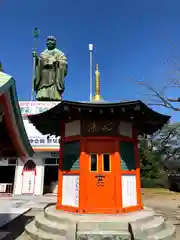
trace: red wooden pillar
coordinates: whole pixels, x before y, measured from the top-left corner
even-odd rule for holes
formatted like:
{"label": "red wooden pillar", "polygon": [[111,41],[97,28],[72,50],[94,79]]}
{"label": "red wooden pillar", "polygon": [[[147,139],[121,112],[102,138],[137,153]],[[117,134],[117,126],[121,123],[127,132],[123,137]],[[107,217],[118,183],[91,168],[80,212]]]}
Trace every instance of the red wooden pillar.
{"label": "red wooden pillar", "polygon": [[135,155],[136,165],[136,180],[137,196],[137,203],[140,209],[144,208],[143,207],[142,200],[141,187],[141,183],[140,168],[139,150],[138,149],[138,136],[136,131],[137,130],[133,128],[133,132],[134,146]]}
{"label": "red wooden pillar", "polygon": [[65,124],[62,120],[60,123],[60,136],[61,136],[60,140],[60,144],[59,159],[58,177],[58,188],[57,201],[56,208],[59,209],[60,209],[60,208],[62,204],[62,188],[63,176],[62,172],[63,162],[64,144],[65,134]]}
{"label": "red wooden pillar", "polygon": [[80,213],[84,213],[86,209],[86,183],[85,185],[86,179],[86,172],[85,170],[87,166],[86,159],[85,149],[86,145],[86,140],[82,137],[80,140],[80,165],[79,182],[79,211]]}

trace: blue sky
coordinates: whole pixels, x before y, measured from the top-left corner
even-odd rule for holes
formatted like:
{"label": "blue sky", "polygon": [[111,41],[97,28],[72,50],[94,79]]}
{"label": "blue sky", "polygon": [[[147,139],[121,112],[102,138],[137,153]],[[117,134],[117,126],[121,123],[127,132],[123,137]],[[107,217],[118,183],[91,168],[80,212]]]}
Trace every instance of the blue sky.
{"label": "blue sky", "polygon": [[[180,65],[176,66],[172,62],[178,59],[180,64],[180,1],[158,0],[145,1],[133,0],[113,0],[109,1],[95,0],[88,1],[58,0],[51,1],[41,0],[34,0],[28,1],[18,0],[14,1],[6,0],[2,0],[0,10],[1,27],[0,50],[0,58],[2,61],[6,72],[14,76],[17,84],[17,89],[19,100],[30,100],[31,89],[32,67],[33,28],[37,26],[40,30],[40,37],[38,41],[38,53],[42,51],[45,47],[45,38],[49,35],[54,35],[57,39],[57,46],[68,55],[69,71],[66,80],[66,89],[64,94],[64,98],[70,100],[83,100],[85,101],[89,99],[89,59],[88,44],[93,43],[96,47],[93,57],[94,62],[99,64],[101,75],[101,93],[106,101],[132,100],[139,99],[147,101],[146,89],[135,84],[135,80],[142,80],[146,78],[151,85],[159,89],[171,78],[178,78],[175,68],[180,68]],[[179,90],[172,89],[167,92],[171,96],[179,95]],[[156,110],[168,114],[172,114],[168,109],[156,108]],[[180,114],[173,114],[173,119],[178,121]]]}

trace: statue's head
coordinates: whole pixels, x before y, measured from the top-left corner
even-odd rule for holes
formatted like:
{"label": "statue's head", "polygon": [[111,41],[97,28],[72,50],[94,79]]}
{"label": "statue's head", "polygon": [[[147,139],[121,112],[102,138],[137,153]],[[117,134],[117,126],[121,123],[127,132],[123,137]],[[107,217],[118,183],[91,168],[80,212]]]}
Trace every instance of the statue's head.
{"label": "statue's head", "polygon": [[48,36],[50,37],[47,37],[46,43],[48,50],[52,50],[56,48],[56,38],[52,36]]}

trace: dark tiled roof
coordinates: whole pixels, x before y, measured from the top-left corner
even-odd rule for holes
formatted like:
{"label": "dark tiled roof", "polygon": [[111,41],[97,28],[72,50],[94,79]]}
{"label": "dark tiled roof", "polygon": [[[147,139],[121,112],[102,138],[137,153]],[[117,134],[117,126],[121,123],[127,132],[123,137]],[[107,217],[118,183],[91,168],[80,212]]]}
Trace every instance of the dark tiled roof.
{"label": "dark tiled roof", "polygon": [[164,115],[154,111],[147,106],[142,102],[138,100],[138,101],[119,102],[115,103],[105,102],[83,102],[63,101],[51,109],[47,111],[37,115],[29,116],[30,121],[35,125],[38,130],[44,134],[54,134],[58,136],[60,135],[60,127],[59,123],[61,119],[66,122],[87,118],[114,118],[120,120],[131,121],[137,129],[139,133],[144,133],[151,134],[156,131],[163,127],[164,124],[168,123],[170,116]]}

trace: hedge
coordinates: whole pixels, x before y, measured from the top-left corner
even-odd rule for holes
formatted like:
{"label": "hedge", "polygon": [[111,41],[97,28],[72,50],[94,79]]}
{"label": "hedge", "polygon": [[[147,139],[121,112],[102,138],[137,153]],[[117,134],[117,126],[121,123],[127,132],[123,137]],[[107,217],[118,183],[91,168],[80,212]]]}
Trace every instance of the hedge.
{"label": "hedge", "polygon": [[154,179],[146,178],[141,178],[141,184],[142,188],[164,188],[168,189],[169,188],[168,177],[166,173],[164,175],[163,173],[160,177],[159,175],[159,178]]}

